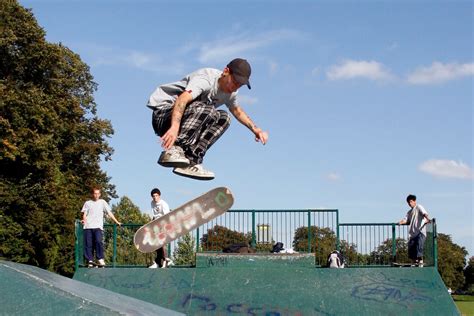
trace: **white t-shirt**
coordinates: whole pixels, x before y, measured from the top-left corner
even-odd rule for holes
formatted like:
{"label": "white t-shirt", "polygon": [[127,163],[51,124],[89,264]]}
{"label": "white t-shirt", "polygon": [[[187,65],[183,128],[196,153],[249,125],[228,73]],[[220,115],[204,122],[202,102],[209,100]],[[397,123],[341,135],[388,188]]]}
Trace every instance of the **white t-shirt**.
{"label": "white t-shirt", "polygon": [[418,204],[416,206],[408,211],[405,218],[404,218],[409,226],[409,230],[408,231],[410,239],[411,237],[415,237],[418,233],[422,233],[425,237],[426,235],[426,226],[422,226],[425,224],[424,215],[429,213],[427,213],[427,212],[422,205]]}
{"label": "white t-shirt", "polygon": [[155,203],[155,201],[152,201],[151,204],[153,219],[156,219],[170,212],[170,209],[168,204],[164,200],[160,199],[158,203]]}
{"label": "white t-shirt", "polygon": [[186,76],[180,81],[162,85],[157,88],[152,94],[149,99],[147,106],[153,110],[158,108],[163,105],[174,104],[174,103],[179,95],[186,91],[190,93],[194,101],[200,101],[205,103],[214,105],[216,108],[223,104],[225,104],[229,109],[237,105],[237,91],[229,94],[219,90],[218,87],[218,80],[222,73],[222,71],[211,68],[202,68]]}
{"label": "white t-shirt", "polygon": [[90,200],[85,202],[81,211],[86,214],[86,220],[84,225],[84,229],[94,229],[99,228],[103,231],[104,214],[111,211],[110,207],[106,201],[102,199],[98,199],[97,201]]}

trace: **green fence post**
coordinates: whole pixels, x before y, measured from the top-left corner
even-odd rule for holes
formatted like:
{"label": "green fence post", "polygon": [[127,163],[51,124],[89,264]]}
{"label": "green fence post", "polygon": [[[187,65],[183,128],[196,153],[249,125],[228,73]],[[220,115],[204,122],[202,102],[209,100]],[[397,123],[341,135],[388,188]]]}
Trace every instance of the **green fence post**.
{"label": "green fence post", "polygon": [[392,262],[396,262],[396,224],[394,223],[392,223]]}
{"label": "green fence post", "polygon": [[434,266],[437,270],[438,268],[438,258],[437,239],[437,230],[436,219],[434,218],[432,219],[433,231],[433,254]]}
{"label": "green fence post", "polygon": [[255,217],[255,210],[252,210],[252,248],[256,248],[256,233],[255,228],[256,230]]}
{"label": "green fence post", "polygon": [[116,265],[117,249],[117,226],[114,222],[113,227],[113,267],[117,266]]}
{"label": "green fence post", "polygon": [[340,240],[339,223],[339,213],[337,209],[336,210],[336,242],[336,250],[340,251]]}
{"label": "green fence post", "polygon": [[311,253],[311,215],[310,217],[311,213],[310,211],[306,212],[308,213],[308,253]]}
{"label": "green fence post", "polygon": [[79,230],[80,224],[79,220],[75,220],[75,271],[77,271],[79,266]]}
{"label": "green fence post", "polygon": [[199,252],[199,226],[196,230],[196,253]]}

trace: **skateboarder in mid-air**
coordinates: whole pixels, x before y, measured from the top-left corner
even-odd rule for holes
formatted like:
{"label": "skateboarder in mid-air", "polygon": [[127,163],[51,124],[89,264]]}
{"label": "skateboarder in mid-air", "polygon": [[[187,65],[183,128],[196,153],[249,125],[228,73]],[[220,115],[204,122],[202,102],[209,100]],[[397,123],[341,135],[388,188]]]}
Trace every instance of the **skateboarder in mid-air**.
{"label": "skateboarder in mid-air", "polygon": [[202,167],[202,162],[207,150],[220,138],[230,125],[230,116],[226,111],[217,109],[220,105],[225,104],[236,119],[250,130],[255,136],[255,140],[265,144],[268,139],[268,134],[256,126],[239,104],[237,96],[237,90],[244,85],[251,89],[249,81],[252,69],[246,59],[236,58],[229,63],[222,71],[211,68],[204,68],[187,75],[180,81],[162,85],[157,88],[150,97],[147,106],[153,110],[152,123],[155,132],[160,138],[164,149],[159,158],[158,163],[163,166],[174,168],[173,172],[179,175],[201,180],[210,180],[214,178],[214,173]]}
{"label": "skateboarder in mid-air", "polygon": [[408,247],[408,257],[411,259],[413,263],[423,268],[423,256],[424,244],[426,237],[426,229],[425,225],[430,222],[430,220],[427,212],[422,205],[416,203],[416,195],[409,195],[406,200],[408,204],[411,208],[403,219],[398,222],[401,225],[409,225],[408,232],[409,236]]}
{"label": "skateboarder in mid-air", "polygon": [[[151,192],[152,201],[151,202],[151,207],[153,215],[153,220],[154,220],[170,212],[169,204],[161,198],[161,193],[158,188],[154,188]],[[156,258],[154,264],[148,268],[158,268],[167,267],[169,262],[172,260],[166,258],[165,245],[156,250]]]}

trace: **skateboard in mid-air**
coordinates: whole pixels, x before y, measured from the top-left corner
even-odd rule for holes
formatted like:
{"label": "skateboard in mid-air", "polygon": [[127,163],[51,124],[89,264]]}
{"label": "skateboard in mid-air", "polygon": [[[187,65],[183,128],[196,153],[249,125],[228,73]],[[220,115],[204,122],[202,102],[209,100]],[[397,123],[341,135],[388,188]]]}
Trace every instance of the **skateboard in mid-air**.
{"label": "skateboard in mid-air", "polygon": [[194,229],[224,213],[233,205],[234,199],[230,190],[225,187],[218,187],[194,199],[175,209],[171,212],[146,224],[137,230],[134,236],[134,244],[139,251],[145,253],[149,253],[154,251],[189,232]]}

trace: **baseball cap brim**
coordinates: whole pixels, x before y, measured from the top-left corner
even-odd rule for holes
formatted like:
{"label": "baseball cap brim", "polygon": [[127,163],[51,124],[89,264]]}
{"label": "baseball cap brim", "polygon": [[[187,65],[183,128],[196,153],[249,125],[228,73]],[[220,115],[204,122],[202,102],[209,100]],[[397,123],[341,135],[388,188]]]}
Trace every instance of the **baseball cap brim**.
{"label": "baseball cap brim", "polygon": [[251,89],[251,86],[248,78],[234,74],[233,73],[234,80],[238,83],[242,85],[245,85],[249,88],[247,89]]}

